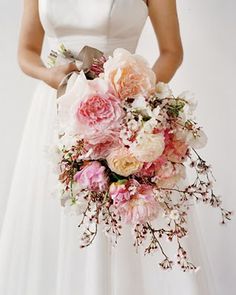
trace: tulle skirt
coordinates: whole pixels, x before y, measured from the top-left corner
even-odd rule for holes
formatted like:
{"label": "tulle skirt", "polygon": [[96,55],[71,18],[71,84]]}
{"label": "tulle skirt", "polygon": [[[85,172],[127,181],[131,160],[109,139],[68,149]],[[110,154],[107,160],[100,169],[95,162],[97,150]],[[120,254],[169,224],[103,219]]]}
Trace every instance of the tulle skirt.
{"label": "tulle skirt", "polygon": [[[123,235],[114,249],[99,225],[97,236],[92,245],[86,248],[80,249],[80,233],[78,227],[79,217],[66,215],[60,204],[59,196],[52,194],[57,183],[48,159],[45,155],[45,151],[55,138],[56,100],[56,92],[40,81],[33,98],[25,127],[14,173],[0,240],[0,294],[5,295],[128,295],[132,294],[141,295],[208,295],[215,294],[209,266],[204,250],[204,243],[197,221],[197,210],[193,208],[190,220],[190,235],[187,239],[186,244],[194,262],[202,268],[196,273],[184,273],[180,270],[164,271],[159,268],[158,263],[160,259],[159,254],[144,256],[142,247],[137,253],[133,245],[133,238],[129,226],[124,226]],[[167,245],[169,253],[174,253],[173,245],[169,241]]]}

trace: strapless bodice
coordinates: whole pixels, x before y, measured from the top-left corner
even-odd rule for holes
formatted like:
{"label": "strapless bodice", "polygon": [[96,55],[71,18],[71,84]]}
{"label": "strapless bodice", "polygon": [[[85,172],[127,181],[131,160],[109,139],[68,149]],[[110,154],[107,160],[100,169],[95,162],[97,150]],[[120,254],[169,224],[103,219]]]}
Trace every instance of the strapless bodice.
{"label": "strapless bodice", "polygon": [[40,19],[44,28],[46,37],[49,41],[50,46],[53,50],[61,43],[73,51],[77,52],[85,45],[93,46],[101,50],[107,55],[111,54],[114,49],[118,47],[122,47],[132,52],[135,52],[139,38],[148,15],[148,8],[144,0],[56,0],[39,0],[39,9]]}

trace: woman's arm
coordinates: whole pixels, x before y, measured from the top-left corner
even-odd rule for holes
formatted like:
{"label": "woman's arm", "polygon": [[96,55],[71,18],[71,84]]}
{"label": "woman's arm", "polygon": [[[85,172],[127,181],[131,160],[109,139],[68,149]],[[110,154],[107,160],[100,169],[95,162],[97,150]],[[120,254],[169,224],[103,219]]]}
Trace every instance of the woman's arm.
{"label": "woman's arm", "polygon": [[57,89],[61,81],[65,76],[67,74],[77,69],[74,63],[69,64],[48,69],[43,63],[41,59],[41,54],[44,37],[44,31],[40,21],[38,7],[38,0],[24,0],[24,8],[19,39],[18,52],[18,58],[19,64],[23,72],[28,75],[34,78],[39,79],[43,81],[52,87]]}
{"label": "woman's arm", "polygon": [[156,72],[157,82],[160,81],[167,83],[171,80],[177,70],[182,63],[183,59],[183,49],[181,39],[177,11],[176,4],[176,0],[149,0],[149,14],[158,42],[160,54],[159,57],[153,66],[153,70]]}

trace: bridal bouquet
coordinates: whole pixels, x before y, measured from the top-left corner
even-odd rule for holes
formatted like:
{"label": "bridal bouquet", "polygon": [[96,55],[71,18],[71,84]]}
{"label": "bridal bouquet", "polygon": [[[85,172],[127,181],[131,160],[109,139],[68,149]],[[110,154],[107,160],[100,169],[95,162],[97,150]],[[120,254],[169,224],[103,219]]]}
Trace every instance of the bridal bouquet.
{"label": "bridal bouquet", "polygon": [[[205,133],[195,120],[193,115],[196,104],[191,94],[184,92],[175,97],[168,84],[162,82],[156,83],[156,77],[145,59],[122,48],[118,48],[107,58],[94,48],[89,52],[98,53],[95,58],[84,54],[82,60],[76,59],[71,52],[62,47],[61,51],[52,53],[50,61],[54,65],[60,60],[69,59],[77,63],[81,68],[80,73],[75,73],[69,78],[66,91],[58,99],[58,123],[59,133],[57,170],[61,191],[61,205],[81,217],[79,227],[83,228],[81,247],[89,246],[95,238],[99,224],[103,225],[104,232],[115,246],[122,233],[122,227],[126,224],[130,225],[134,238],[134,247],[145,245],[145,254],[159,252],[164,256],[159,265],[164,269],[172,269],[174,261],[185,271],[197,269],[190,260],[181,240],[188,234],[187,221],[191,206],[195,201],[204,203],[219,209],[223,223],[230,219],[232,213],[222,207],[220,197],[216,195],[213,189],[214,178],[210,166],[199,154],[197,150],[205,146],[207,141]],[[177,259],[175,261],[168,256],[162,242],[164,238],[175,243]],[[191,183],[184,182],[187,167],[196,175]],[[86,66],[83,60],[87,61]]]}

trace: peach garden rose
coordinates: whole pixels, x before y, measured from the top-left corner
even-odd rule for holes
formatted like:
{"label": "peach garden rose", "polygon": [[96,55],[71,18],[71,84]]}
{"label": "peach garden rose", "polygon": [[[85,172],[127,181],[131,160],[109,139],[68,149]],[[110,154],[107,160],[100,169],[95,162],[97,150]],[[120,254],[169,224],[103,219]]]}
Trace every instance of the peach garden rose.
{"label": "peach garden rose", "polygon": [[137,172],[142,168],[143,164],[135,158],[135,157],[127,148],[123,147],[120,148],[116,149],[115,149],[110,153],[106,159],[109,167],[112,171],[118,174],[126,177]]}
{"label": "peach garden rose", "polygon": [[113,53],[112,57],[110,56],[108,60],[104,64],[104,79],[110,82],[118,95],[122,99],[129,97],[134,97],[140,95],[146,94],[154,87],[156,80],[156,76],[154,72],[150,69],[146,60],[141,56],[136,54],[132,54],[125,49],[121,48],[117,48]]}

